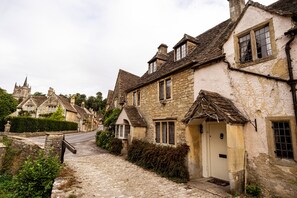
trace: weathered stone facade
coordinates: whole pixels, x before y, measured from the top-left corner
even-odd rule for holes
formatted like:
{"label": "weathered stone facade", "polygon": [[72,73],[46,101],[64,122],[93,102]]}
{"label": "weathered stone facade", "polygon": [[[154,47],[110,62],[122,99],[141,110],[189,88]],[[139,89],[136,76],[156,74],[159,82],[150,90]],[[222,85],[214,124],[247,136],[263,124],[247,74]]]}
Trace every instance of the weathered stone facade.
{"label": "weathered stone facade", "polygon": [[[186,143],[185,134],[185,125],[181,121],[191,105],[193,101],[193,82],[193,69],[186,69],[186,70],[172,75],[165,78],[171,78],[172,82],[172,99],[165,101],[164,103],[159,101],[159,81],[156,81],[145,86],[139,89],[141,94],[140,105],[141,106],[137,107],[147,123],[147,129],[146,140],[150,142],[155,143],[155,125],[154,120],[171,119],[173,118],[175,121],[175,130],[176,144]],[[127,104],[132,105],[133,92],[129,92],[127,95]]]}

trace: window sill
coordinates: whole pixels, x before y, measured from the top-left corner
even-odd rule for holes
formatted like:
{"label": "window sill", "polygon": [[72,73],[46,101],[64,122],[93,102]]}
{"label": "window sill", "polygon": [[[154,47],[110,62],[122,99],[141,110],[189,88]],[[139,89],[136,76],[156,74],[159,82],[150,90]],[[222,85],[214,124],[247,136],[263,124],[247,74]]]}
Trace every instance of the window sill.
{"label": "window sill", "polygon": [[273,160],[273,164],[280,167],[280,168],[283,167],[295,167],[296,169],[297,165],[297,162],[293,159],[288,159],[274,158]]}
{"label": "window sill", "polygon": [[235,63],[239,66],[238,67],[242,68],[255,65],[258,64],[266,62],[277,58],[275,57],[277,56],[273,55],[271,56],[259,59],[257,59],[253,61],[244,63],[237,62]]}
{"label": "window sill", "polygon": [[167,99],[159,100],[160,104],[165,105],[171,101],[173,99],[169,98],[171,99]]}

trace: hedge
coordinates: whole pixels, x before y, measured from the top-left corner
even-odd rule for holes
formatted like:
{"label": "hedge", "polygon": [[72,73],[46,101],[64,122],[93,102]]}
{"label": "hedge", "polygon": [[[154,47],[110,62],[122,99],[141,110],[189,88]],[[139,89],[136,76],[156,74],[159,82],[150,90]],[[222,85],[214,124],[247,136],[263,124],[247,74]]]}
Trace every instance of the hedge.
{"label": "hedge", "polygon": [[185,162],[186,156],[190,148],[185,144],[180,145],[176,147],[160,146],[139,140],[133,140],[131,144],[128,149],[128,161],[129,161],[147,169],[152,170],[157,173],[174,181],[179,182],[187,182],[189,179],[189,173]]}
{"label": "hedge", "polygon": [[4,127],[6,123],[4,119],[0,119],[0,132],[3,132],[4,131]]}
{"label": "hedge", "polygon": [[109,131],[98,131],[96,135],[96,144],[97,146],[107,150],[111,153],[116,155],[120,155],[121,154],[122,146],[122,140],[120,140],[114,137],[113,133]]}
{"label": "hedge", "polygon": [[6,120],[9,120],[11,125],[10,132],[15,132],[19,133],[24,132],[34,132],[53,131],[60,131],[77,130],[78,125],[74,122],[63,121],[59,121],[48,119],[40,119],[28,117],[10,117]]}

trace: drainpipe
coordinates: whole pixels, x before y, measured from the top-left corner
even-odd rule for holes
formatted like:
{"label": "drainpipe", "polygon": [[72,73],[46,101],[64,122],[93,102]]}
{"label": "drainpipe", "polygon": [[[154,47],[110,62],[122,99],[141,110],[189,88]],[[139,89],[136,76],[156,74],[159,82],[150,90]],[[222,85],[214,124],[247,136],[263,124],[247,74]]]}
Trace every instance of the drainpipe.
{"label": "drainpipe", "polygon": [[288,83],[291,88],[291,92],[293,101],[293,105],[295,117],[295,121],[297,125],[297,107],[296,90],[296,86],[297,82],[296,79],[294,79],[292,64],[291,53],[290,55],[291,46],[290,46],[293,41],[294,41],[295,37],[296,34],[292,31],[291,33],[287,32],[286,31],[285,35],[290,35],[291,37],[289,41],[286,44],[285,50],[287,58],[287,63],[288,67],[289,77]]}

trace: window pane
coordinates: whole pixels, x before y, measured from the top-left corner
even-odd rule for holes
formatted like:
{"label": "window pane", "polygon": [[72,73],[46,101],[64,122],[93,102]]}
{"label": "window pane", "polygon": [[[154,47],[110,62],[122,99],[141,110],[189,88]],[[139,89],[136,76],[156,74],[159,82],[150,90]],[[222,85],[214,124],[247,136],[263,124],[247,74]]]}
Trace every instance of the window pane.
{"label": "window pane", "polygon": [[137,105],[140,106],[140,91],[137,91]]}
{"label": "window pane", "polygon": [[160,100],[164,100],[164,81],[160,81],[159,84],[159,98]]}
{"label": "window pane", "polygon": [[170,99],[171,97],[171,79],[167,79],[166,82],[166,99]]}
{"label": "window pane", "polygon": [[186,44],[185,44],[181,46],[181,58],[184,58],[186,55]]}
{"label": "window pane", "polygon": [[181,48],[180,47],[176,49],[176,60],[180,60],[181,59],[180,54],[181,56],[180,52],[181,54]]}
{"label": "window pane", "polygon": [[120,131],[119,136],[122,137],[123,137],[123,125],[119,125],[119,133]]}
{"label": "window pane", "polygon": [[129,134],[130,134],[130,125],[125,125],[125,129],[124,138],[127,139]]}
{"label": "window pane", "polygon": [[282,158],[293,159],[292,143],[290,130],[289,123],[290,122],[274,122],[272,123],[273,127],[275,143],[275,152],[277,157]]}
{"label": "window pane", "polygon": [[156,136],[155,141],[156,139],[156,143],[160,143],[160,122],[156,122],[155,125],[155,129],[156,135],[155,133]]}
{"label": "window pane", "polygon": [[239,39],[240,58],[240,62],[243,63],[252,61],[252,54],[251,45],[250,34],[247,35],[240,38]]}
{"label": "window pane", "polygon": [[136,92],[133,92],[133,104],[135,107],[136,103]]}
{"label": "window pane", "polygon": [[268,26],[265,27],[257,31],[255,31],[256,39],[257,54],[257,58],[263,58],[269,56],[273,55],[272,54],[271,44],[270,39],[270,34]]}
{"label": "window pane", "polygon": [[175,131],[174,122],[169,122],[169,144],[175,144]]}
{"label": "window pane", "polygon": [[162,122],[162,143],[167,143],[167,123],[166,122]]}

